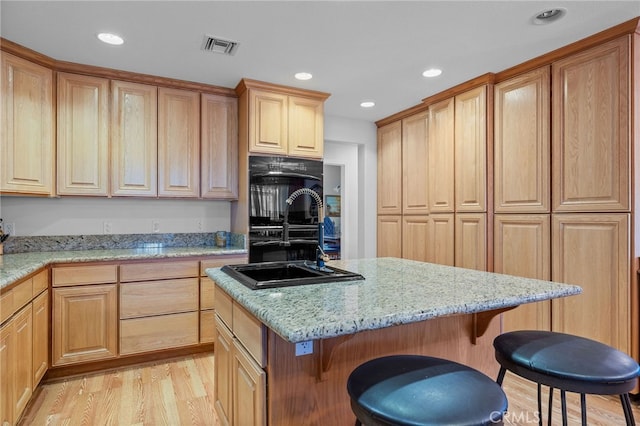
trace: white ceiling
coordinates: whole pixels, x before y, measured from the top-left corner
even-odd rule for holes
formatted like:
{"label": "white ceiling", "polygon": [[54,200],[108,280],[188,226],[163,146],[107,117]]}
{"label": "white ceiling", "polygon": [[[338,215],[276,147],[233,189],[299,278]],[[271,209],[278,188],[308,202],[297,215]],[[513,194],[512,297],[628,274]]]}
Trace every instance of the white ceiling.
{"label": "white ceiling", "polygon": [[[487,72],[497,72],[640,15],[640,1],[372,1],[225,1],[2,1],[0,7],[2,37],[59,60],[118,69],[234,88],[242,77],[332,93],[325,107],[325,114],[374,121],[420,103],[421,99]],[[240,45],[234,57],[201,51],[201,45],[205,34],[237,41]],[[563,19],[547,25],[533,25],[532,16],[550,7],[563,7],[568,11]],[[96,32],[113,32],[125,37],[125,45],[117,47],[105,45],[96,39]],[[421,71],[433,66],[441,67],[445,73],[433,79],[422,78]],[[305,82],[294,80],[293,74],[299,71],[311,72],[315,78]],[[366,110],[358,104],[366,99],[376,100],[376,107]]]}

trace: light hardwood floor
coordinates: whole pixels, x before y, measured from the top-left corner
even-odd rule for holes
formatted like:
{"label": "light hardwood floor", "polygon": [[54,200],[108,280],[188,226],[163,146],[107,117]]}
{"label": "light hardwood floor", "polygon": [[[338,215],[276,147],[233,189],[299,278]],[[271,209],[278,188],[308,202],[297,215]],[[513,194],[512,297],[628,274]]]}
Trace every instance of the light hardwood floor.
{"label": "light hardwood floor", "polygon": [[[202,354],[176,359],[151,363],[145,365],[67,379],[41,385],[21,421],[20,426],[60,425],[73,426],[79,425],[96,426],[108,425],[127,426],[132,425],[169,426],[219,426],[213,407],[213,354]],[[509,401],[509,411],[505,420],[505,425],[537,425],[536,406],[536,385],[508,372],[503,385]],[[624,418],[618,397],[591,396],[587,398],[589,426],[609,426],[624,425]],[[568,393],[569,426],[580,425],[579,398]],[[559,395],[556,390],[553,419],[553,425],[561,425]],[[637,401],[632,401],[636,422],[640,421],[640,409]],[[546,425],[547,394],[545,389],[543,396],[543,411]]]}

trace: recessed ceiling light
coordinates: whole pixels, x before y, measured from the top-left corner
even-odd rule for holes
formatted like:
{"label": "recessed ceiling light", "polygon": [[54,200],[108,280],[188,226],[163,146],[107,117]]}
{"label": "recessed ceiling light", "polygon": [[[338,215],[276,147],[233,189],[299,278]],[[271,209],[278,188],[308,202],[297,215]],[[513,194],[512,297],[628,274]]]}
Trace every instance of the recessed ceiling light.
{"label": "recessed ceiling light", "polygon": [[363,108],[371,108],[375,106],[375,102],[373,101],[364,101],[360,103],[360,106]]}
{"label": "recessed ceiling light", "polygon": [[442,74],[442,70],[440,69],[435,68],[431,68],[426,70],[421,74],[425,77],[434,77],[438,76]]}
{"label": "recessed ceiling light", "polygon": [[110,33],[99,33],[97,36],[98,39],[105,43],[113,45],[122,45],[124,42],[123,38],[117,35]]}
{"label": "recessed ceiling light", "polygon": [[299,72],[295,74],[294,77],[299,80],[309,80],[313,77],[311,73],[303,72]]}
{"label": "recessed ceiling light", "polygon": [[564,17],[567,11],[565,8],[553,8],[551,9],[544,10],[534,15],[532,20],[534,24],[538,25],[547,24],[554,22]]}

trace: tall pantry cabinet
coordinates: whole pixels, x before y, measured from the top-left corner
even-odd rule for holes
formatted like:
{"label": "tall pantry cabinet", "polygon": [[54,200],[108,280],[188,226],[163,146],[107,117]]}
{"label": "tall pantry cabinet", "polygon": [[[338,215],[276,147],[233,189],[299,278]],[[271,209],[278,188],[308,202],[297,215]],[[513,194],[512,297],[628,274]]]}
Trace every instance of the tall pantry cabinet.
{"label": "tall pantry cabinet", "polygon": [[631,153],[632,145],[631,89],[637,80],[631,76],[631,48],[635,42],[629,34],[562,57],[543,67],[496,84],[495,107],[495,271],[580,285],[583,295],[524,306],[504,315],[504,331],[528,328],[551,330],[590,337],[628,353],[635,353],[633,300],[638,297],[634,289],[637,265],[633,246]]}

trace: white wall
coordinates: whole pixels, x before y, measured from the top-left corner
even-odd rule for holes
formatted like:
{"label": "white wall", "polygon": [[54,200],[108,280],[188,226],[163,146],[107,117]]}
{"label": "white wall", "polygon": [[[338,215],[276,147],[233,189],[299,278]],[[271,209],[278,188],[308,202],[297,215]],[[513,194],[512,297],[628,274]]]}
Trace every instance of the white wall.
{"label": "white wall", "polygon": [[158,233],[212,232],[219,230],[230,230],[230,203],[225,201],[176,200],[76,197],[53,198],[31,197],[16,197],[2,196],[0,200],[0,215],[6,224],[15,224],[15,236],[72,235],[93,235],[105,233],[105,222],[111,225],[111,234],[153,233],[152,222],[158,222]]}
{"label": "white wall", "polygon": [[376,241],[377,153],[376,149],[377,139],[376,127],[374,123],[361,120],[355,120],[331,116],[325,116],[324,136],[325,140],[324,160],[326,164],[344,165],[344,174],[342,182],[343,204],[342,242],[347,244],[343,246],[342,258],[363,258],[376,256]]}

